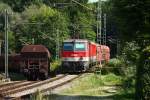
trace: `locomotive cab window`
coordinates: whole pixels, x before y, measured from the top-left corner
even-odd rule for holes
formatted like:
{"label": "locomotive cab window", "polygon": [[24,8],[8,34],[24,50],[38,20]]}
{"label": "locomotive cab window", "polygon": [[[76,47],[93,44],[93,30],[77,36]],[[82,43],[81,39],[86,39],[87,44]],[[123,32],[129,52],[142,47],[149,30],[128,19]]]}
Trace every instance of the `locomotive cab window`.
{"label": "locomotive cab window", "polygon": [[84,51],[85,49],[85,43],[75,43],[75,51]]}
{"label": "locomotive cab window", "polygon": [[80,42],[67,42],[63,44],[63,50],[66,51],[85,51],[86,49],[86,43]]}
{"label": "locomotive cab window", "polygon": [[71,43],[64,43],[63,48],[64,51],[73,51],[73,44]]}

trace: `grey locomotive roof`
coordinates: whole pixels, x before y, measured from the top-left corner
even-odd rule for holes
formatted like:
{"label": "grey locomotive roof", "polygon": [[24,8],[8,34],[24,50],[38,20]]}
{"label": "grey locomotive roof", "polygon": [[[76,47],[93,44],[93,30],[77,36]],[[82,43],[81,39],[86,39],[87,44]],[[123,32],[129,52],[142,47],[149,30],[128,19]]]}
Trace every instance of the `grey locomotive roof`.
{"label": "grey locomotive roof", "polygon": [[91,41],[89,41],[85,39],[69,39],[64,41],[65,42],[90,42],[92,44],[99,45]]}
{"label": "grey locomotive roof", "polygon": [[65,42],[88,42],[88,40],[82,39],[69,39],[67,40],[63,41]]}

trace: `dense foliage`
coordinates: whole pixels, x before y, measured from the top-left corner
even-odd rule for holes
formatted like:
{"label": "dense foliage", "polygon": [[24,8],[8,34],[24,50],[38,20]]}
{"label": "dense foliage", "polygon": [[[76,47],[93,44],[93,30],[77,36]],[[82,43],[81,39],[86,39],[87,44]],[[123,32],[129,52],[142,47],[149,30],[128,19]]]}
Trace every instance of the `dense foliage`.
{"label": "dense foliage", "polygon": [[150,82],[150,46],[147,46],[142,52],[140,56],[140,58],[137,71],[137,81],[136,88],[137,86],[136,90],[137,89],[136,99],[140,99],[139,100],[143,99],[148,100],[150,97],[150,84],[149,86]]}
{"label": "dense foliage", "polygon": [[149,31],[150,27],[150,12],[149,14],[150,8],[150,1],[148,0],[110,0],[110,2],[112,2],[113,7],[113,11],[112,11],[113,13],[116,17],[116,21],[118,25],[118,30],[122,38],[122,39],[127,40],[127,39],[132,40],[133,40],[139,36],[144,36],[149,34],[150,30]]}
{"label": "dense foliage", "polygon": [[[35,5],[31,5],[23,12],[21,18],[22,18],[24,22],[17,23],[15,27],[14,26],[14,30],[16,34],[17,43],[19,43],[23,45],[26,44],[42,44],[46,46],[50,49],[51,53],[54,54],[56,44],[56,40],[55,42],[57,36],[56,35],[57,30],[61,31],[61,33],[59,33],[59,40],[62,41],[63,39],[68,37],[68,24],[67,19],[64,14],[63,16],[62,13],[57,11],[57,10],[52,9],[49,7],[45,5],[41,5],[39,6]],[[18,45],[19,44],[15,45],[18,46]],[[17,50],[17,47],[16,48]]]}
{"label": "dense foliage", "polygon": [[[123,58],[126,57],[125,61],[130,63],[129,64],[137,65],[137,87],[136,86],[137,91],[136,100],[148,100],[149,96],[146,94],[149,93],[148,87],[149,89],[149,87],[145,81],[146,81],[150,82],[149,77],[149,76],[147,73],[148,70],[150,70],[149,65],[148,66],[144,66],[144,63],[147,58],[144,58],[148,56],[144,48],[150,43],[150,41],[146,43],[144,42],[150,39],[150,12],[150,1],[148,0],[109,0],[110,5],[112,5],[111,14],[114,16],[116,25],[117,27],[117,31],[120,41],[121,39],[122,46],[121,50],[126,51],[126,53],[124,57],[124,52],[121,54],[123,54]],[[130,51],[135,48],[133,47],[135,46],[127,45],[130,47],[125,47],[125,42],[129,42],[127,41],[134,41],[139,44],[139,49],[134,52]],[[125,50],[125,48],[132,48],[129,50],[130,49]],[[139,57],[140,54],[140,59],[138,59]],[[139,53],[142,52],[141,54]],[[139,64],[138,62],[139,60]],[[146,46],[143,46],[144,45]]]}
{"label": "dense foliage", "polygon": [[[46,46],[50,51],[52,54],[52,56],[54,56],[56,52],[56,43],[58,42],[61,44],[64,39],[71,38],[83,38],[95,41],[96,35],[95,25],[96,23],[95,15],[88,10],[74,2],[71,2],[71,0],[62,0],[58,2],[57,0],[47,0],[49,1],[41,0],[32,0],[28,1],[20,0],[19,1],[15,0],[1,0],[0,7],[1,14],[0,23],[2,24],[1,29],[0,40],[4,40],[4,10],[7,9],[9,10],[9,53],[12,53],[19,52],[22,47],[23,46],[29,44],[42,44]],[[77,1],[84,5],[88,7],[92,7],[91,4],[88,4],[88,0],[83,0],[85,1]],[[69,5],[61,4],[57,4],[61,2],[62,3],[70,3]]]}

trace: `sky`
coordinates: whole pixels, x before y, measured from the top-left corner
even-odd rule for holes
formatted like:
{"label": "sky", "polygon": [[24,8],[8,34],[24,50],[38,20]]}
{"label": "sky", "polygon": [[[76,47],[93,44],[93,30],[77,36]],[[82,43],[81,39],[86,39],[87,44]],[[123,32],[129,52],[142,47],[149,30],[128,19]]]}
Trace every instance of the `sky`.
{"label": "sky", "polygon": [[[97,2],[99,0],[89,0],[89,2]],[[103,1],[107,1],[105,0],[100,0]]]}

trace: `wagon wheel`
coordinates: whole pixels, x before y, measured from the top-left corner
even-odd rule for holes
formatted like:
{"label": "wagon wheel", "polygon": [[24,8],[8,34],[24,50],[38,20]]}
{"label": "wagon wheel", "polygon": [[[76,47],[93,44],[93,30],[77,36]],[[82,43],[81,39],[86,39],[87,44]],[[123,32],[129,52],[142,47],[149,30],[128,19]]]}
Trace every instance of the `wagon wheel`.
{"label": "wagon wheel", "polygon": [[49,76],[44,73],[39,73],[39,78],[40,80],[44,80],[48,78],[48,77]]}
{"label": "wagon wheel", "polygon": [[37,79],[37,77],[35,73],[31,73],[27,76],[27,80],[32,81],[36,81]]}
{"label": "wagon wheel", "polygon": [[35,73],[32,75],[30,76],[32,76],[32,80],[35,81],[37,80],[37,77]]}

